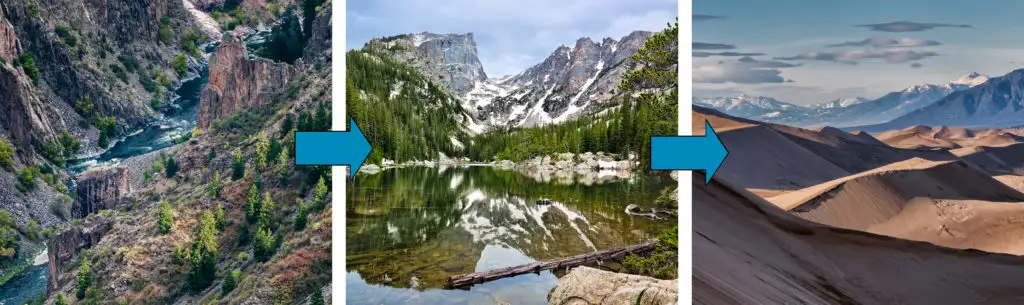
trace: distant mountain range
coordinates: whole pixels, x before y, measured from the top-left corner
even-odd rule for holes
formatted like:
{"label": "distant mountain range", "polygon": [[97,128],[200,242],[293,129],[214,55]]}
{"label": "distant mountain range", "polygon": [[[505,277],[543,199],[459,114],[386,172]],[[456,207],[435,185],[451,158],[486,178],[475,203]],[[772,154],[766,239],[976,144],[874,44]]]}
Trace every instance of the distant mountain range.
{"label": "distant mountain range", "polygon": [[[873,100],[862,97],[843,98],[808,106],[802,106],[784,102],[768,97],[759,97],[744,95],[737,97],[702,97],[693,99],[693,104],[718,110],[730,115],[767,122],[803,127],[816,127],[827,126],[852,128],[858,126],[864,126],[873,130],[874,125],[883,130],[903,128],[912,125],[923,125],[940,124],[932,121],[938,117],[951,117],[950,110],[928,110],[946,99],[962,95],[956,93],[964,91],[975,91],[974,88],[990,87],[989,77],[978,73],[970,73],[947,83],[939,85],[929,84],[915,85],[900,91],[892,92]],[[973,113],[972,107],[960,107],[969,112]],[[973,117],[970,115],[956,117],[962,118]],[[932,112],[941,111],[941,115]],[[1019,120],[1024,123],[1024,117]],[[896,125],[887,125],[892,122]]]}

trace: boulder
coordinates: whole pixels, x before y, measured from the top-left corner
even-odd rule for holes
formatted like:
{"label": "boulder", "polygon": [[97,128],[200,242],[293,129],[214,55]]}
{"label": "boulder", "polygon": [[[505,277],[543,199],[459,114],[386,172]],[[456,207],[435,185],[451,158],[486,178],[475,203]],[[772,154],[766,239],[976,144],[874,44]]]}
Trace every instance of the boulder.
{"label": "boulder", "polygon": [[549,298],[548,304],[567,305],[578,305],[601,304],[611,305],[656,304],[676,304],[678,300],[678,280],[661,280],[644,276],[616,273],[582,266],[574,269],[561,279]]}

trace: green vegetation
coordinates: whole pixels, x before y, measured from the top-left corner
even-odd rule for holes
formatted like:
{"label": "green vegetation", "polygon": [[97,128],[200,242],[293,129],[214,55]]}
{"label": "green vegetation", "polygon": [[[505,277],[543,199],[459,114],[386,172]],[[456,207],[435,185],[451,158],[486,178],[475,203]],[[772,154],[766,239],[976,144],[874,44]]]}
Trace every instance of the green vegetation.
{"label": "green vegetation", "polygon": [[199,292],[212,284],[216,275],[217,261],[217,246],[216,235],[217,231],[215,219],[211,213],[207,211],[203,215],[199,224],[190,254],[191,264],[189,275],[189,282],[190,286],[194,292]]}
{"label": "green vegetation", "polygon": [[[677,134],[677,117],[676,52],[674,48],[677,39],[678,25],[671,25],[668,29],[653,35],[633,58],[640,68],[625,75],[620,85],[625,94],[624,99],[618,102],[621,106],[609,114],[582,118],[562,124],[530,128],[497,130],[474,138],[475,145],[469,148],[470,159],[481,160],[506,159],[517,161],[529,158],[567,152],[575,153],[601,151],[625,155],[634,154],[640,158],[641,168],[649,168],[650,136]],[[658,89],[655,93],[648,89]]]}
{"label": "green vegetation", "polygon": [[20,248],[18,241],[18,235],[14,228],[15,228],[15,222],[12,216],[10,216],[9,212],[5,210],[0,210],[0,263],[6,264],[7,263],[14,259]]}
{"label": "green vegetation", "polygon": [[257,171],[261,171],[267,166],[270,143],[268,139],[264,133],[260,133],[257,140],[255,150],[256,154],[255,163],[255,168]]}
{"label": "green vegetation", "polygon": [[257,261],[262,262],[266,262],[269,258],[273,256],[274,250],[275,252],[276,239],[272,232],[267,228],[259,227],[253,241],[254,256]]}
{"label": "green vegetation", "polygon": [[83,256],[80,264],[79,271],[76,278],[76,297],[79,299],[85,299],[87,290],[91,287],[92,282],[92,277],[89,260],[88,258]]}
{"label": "green vegetation", "polygon": [[323,305],[325,304],[325,300],[322,291],[322,289],[318,288],[316,289],[315,289],[312,295],[311,294],[309,305]]}
{"label": "green vegetation", "polygon": [[241,270],[234,270],[226,276],[223,282],[221,289],[221,296],[227,295],[229,293],[236,287],[241,275]]}
{"label": "green vegetation", "polygon": [[215,172],[209,183],[207,185],[207,191],[211,198],[218,198],[220,195],[224,185],[224,183],[219,174],[219,172]]}
{"label": "green vegetation", "polygon": [[189,28],[182,36],[179,41],[179,47],[181,50],[194,57],[200,58],[201,54],[196,46],[200,44],[209,38],[206,35],[199,32],[192,28]]}
{"label": "green vegetation", "polygon": [[328,187],[323,177],[321,176],[318,181],[314,189],[314,197],[312,205],[313,209],[318,211],[324,209],[326,204],[327,199],[327,195],[329,191]]}
{"label": "green vegetation", "polygon": [[118,59],[128,72],[134,73],[140,70],[140,66],[137,60],[134,56],[128,55],[122,55],[118,57]]}
{"label": "green vegetation", "polygon": [[249,222],[253,222],[257,220],[260,213],[261,205],[258,188],[256,184],[252,184],[248,191],[248,194],[245,206],[247,219]]}
{"label": "green vegetation", "polygon": [[232,180],[239,180],[245,176],[245,167],[246,163],[240,149],[236,148],[233,155],[232,166]]}
{"label": "green vegetation", "polygon": [[265,228],[271,228],[271,229],[276,227],[276,213],[275,204],[270,193],[271,192],[266,192],[264,196],[260,206],[259,217],[259,226]]}
{"label": "green vegetation", "polygon": [[299,21],[292,8],[288,8],[278,22],[273,28],[267,43],[263,47],[262,52],[262,56],[279,61],[289,63],[294,63],[297,59],[301,57],[306,44],[306,37],[303,33],[302,26]]}
{"label": "green vegetation", "polygon": [[7,140],[0,138],[0,167],[4,168],[5,170],[9,171],[13,170],[14,163],[13,158],[15,154],[14,148]]}
{"label": "green vegetation", "polygon": [[177,265],[183,265],[189,261],[189,257],[188,248],[184,247],[180,245],[175,245],[172,255],[172,264]]}
{"label": "green vegetation", "polygon": [[167,157],[165,163],[164,167],[165,169],[165,174],[167,178],[174,178],[179,170],[180,169],[173,157]]}
{"label": "green vegetation", "polygon": [[304,230],[307,224],[308,220],[308,206],[304,204],[300,199],[297,199],[297,205],[298,207],[294,217],[293,223],[293,227],[294,231],[300,231]]}
{"label": "green vegetation", "polygon": [[57,305],[68,305],[68,302],[66,298],[63,294],[59,294],[56,302],[54,303]]}
{"label": "green vegetation", "polygon": [[188,57],[183,54],[179,54],[173,59],[172,66],[175,73],[177,74],[179,78],[186,76],[188,71]]}
{"label": "green vegetation", "polygon": [[173,211],[168,203],[165,201],[161,202],[158,217],[157,230],[159,234],[163,235],[167,234],[172,230],[174,221],[174,215]]}
{"label": "green vegetation", "polygon": [[31,54],[27,53],[22,53],[19,57],[15,63],[15,66],[21,66],[24,72],[34,83],[38,83],[40,71],[36,65],[35,58]]}
{"label": "green vegetation", "polygon": [[222,204],[218,202],[215,208],[214,215],[215,220],[216,224],[218,230],[223,231],[226,226],[227,225],[223,208]]}
{"label": "green vegetation", "polygon": [[[373,148],[366,162],[379,164],[383,158],[394,160],[428,160],[437,159],[440,153],[450,156],[460,155],[449,138],[453,136],[465,144],[466,136],[460,127],[462,123],[457,119],[465,114],[456,99],[447,94],[444,89],[436,85],[414,69],[393,59],[382,51],[370,48],[369,50],[356,50],[347,52],[346,83],[348,92],[366,92],[366,100],[358,94],[346,94],[347,111],[357,122]],[[405,89],[401,90],[391,99],[391,92],[401,84]],[[303,122],[300,117],[300,131]]]}
{"label": "green vegetation", "polygon": [[302,28],[304,31],[304,37],[307,41],[312,35],[312,26],[324,0],[301,0],[302,12],[303,17]]}
{"label": "green vegetation", "polygon": [[35,179],[39,174],[39,169],[35,167],[25,167],[19,172],[18,177],[19,183],[18,188],[23,191],[26,192],[34,190],[36,187],[36,183]]}
{"label": "green vegetation", "polygon": [[655,249],[651,253],[641,256],[632,253],[623,260],[623,265],[628,273],[643,275],[663,279],[673,279],[677,277],[678,273],[678,226],[662,233],[659,237]]}
{"label": "green vegetation", "polygon": [[42,238],[40,228],[38,224],[35,220],[30,220],[26,226],[25,234],[28,239],[34,241],[38,241]]}
{"label": "green vegetation", "polygon": [[74,48],[77,44],[77,39],[73,32],[72,34],[73,29],[67,25],[62,24],[55,27],[55,33],[61,38],[63,43],[68,46]]}
{"label": "green vegetation", "polygon": [[162,16],[158,31],[158,40],[166,45],[170,45],[173,41],[174,37],[174,33],[171,28],[171,19],[167,16]]}

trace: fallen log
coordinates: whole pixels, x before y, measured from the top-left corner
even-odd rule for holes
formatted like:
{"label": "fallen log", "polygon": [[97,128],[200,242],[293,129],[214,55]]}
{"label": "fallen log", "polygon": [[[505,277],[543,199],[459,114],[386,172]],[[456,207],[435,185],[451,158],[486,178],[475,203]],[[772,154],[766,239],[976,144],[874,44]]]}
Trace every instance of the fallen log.
{"label": "fallen log", "polygon": [[513,276],[530,273],[538,273],[541,271],[565,267],[566,268],[578,266],[591,262],[614,259],[620,259],[631,253],[644,253],[653,250],[657,242],[656,239],[644,243],[587,253],[565,258],[534,262],[522,265],[509,267],[487,271],[450,276],[447,280],[448,284],[448,288],[456,288],[473,285]]}

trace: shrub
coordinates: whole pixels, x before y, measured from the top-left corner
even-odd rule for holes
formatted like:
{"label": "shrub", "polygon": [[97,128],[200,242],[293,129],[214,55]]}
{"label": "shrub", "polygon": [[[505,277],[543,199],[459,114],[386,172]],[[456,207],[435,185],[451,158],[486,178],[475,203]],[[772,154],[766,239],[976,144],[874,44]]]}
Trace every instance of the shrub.
{"label": "shrub", "polygon": [[18,63],[22,68],[26,75],[32,79],[34,83],[38,83],[39,77],[39,71],[34,58],[31,54],[25,53],[18,58]]}
{"label": "shrub", "polygon": [[30,191],[36,189],[36,183],[35,178],[38,174],[38,169],[34,167],[24,167],[20,172],[18,176],[19,181],[19,185],[23,191]]}
{"label": "shrub", "polygon": [[159,210],[157,227],[158,233],[162,235],[167,234],[170,232],[173,226],[174,220],[173,210],[172,210],[169,205],[166,201],[161,203],[160,210]]}
{"label": "shrub", "polygon": [[56,302],[54,303],[57,305],[68,305],[68,302],[66,298],[63,294],[59,294]]}
{"label": "shrub", "polygon": [[66,132],[62,132],[57,137],[59,144],[63,147],[64,156],[67,158],[73,157],[79,150],[81,146],[78,140],[73,136]]}
{"label": "shrub", "polygon": [[663,279],[672,279],[677,277],[678,263],[678,228],[676,227],[664,232],[659,236],[655,250],[645,256],[640,256],[632,253],[623,260],[623,265],[628,273],[643,275]]}
{"label": "shrub", "polygon": [[25,234],[30,240],[35,241],[40,240],[41,236],[40,228],[38,224],[35,220],[30,220],[26,226]]}
{"label": "shrub", "polygon": [[61,24],[63,25],[57,25],[55,29],[56,34],[60,37],[67,46],[71,47],[75,47],[77,44],[77,39],[72,32],[72,30],[69,26]]}
{"label": "shrub", "polygon": [[51,210],[53,214],[58,216],[64,220],[69,220],[69,214],[68,207],[71,202],[71,198],[69,196],[65,195],[58,200],[51,203]]}
{"label": "shrub", "polygon": [[135,72],[139,70],[140,66],[137,61],[135,57],[128,55],[122,55],[117,58],[122,64],[128,72]]}
{"label": "shrub", "polygon": [[174,71],[179,77],[183,77],[187,75],[188,69],[188,57],[183,54],[178,54],[173,60],[172,66]]}
{"label": "shrub", "polygon": [[158,37],[159,41],[166,45],[168,45],[173,42],[173,38],[174,34],[170,26],[170,18],[167,16],[162,16],[158,31]]}
{"label": "shrub", "polygon": [[14,147],[8,142],[4,139],[0,139],[0,166],[9,171],[13,169],[13,159],[15,152]]}
{"label": "shrub", "polygon": [[75,287],[76,289],[76,297],[79,299],[84,299],[87,291],[90,287],[92,281],[91,276],[91,271],[88,258],[82,257],[78,275],[77,274]]}
{"label": "shrub", "polygon": [[232,164],[232,169],[233,171],[232,176],[232,180],[237,180],[243,178],[245,174],[245,161],[240,150],[241,149],[236,148],[233,159]]}
{"label": "shrub", "polygon": [[65,154],[62,147],[58,141],[53,140],[49,140],[43,143],[43,156],[47,159],[56,164],[60,166],[64,166],[66,161],[64,157]]}

